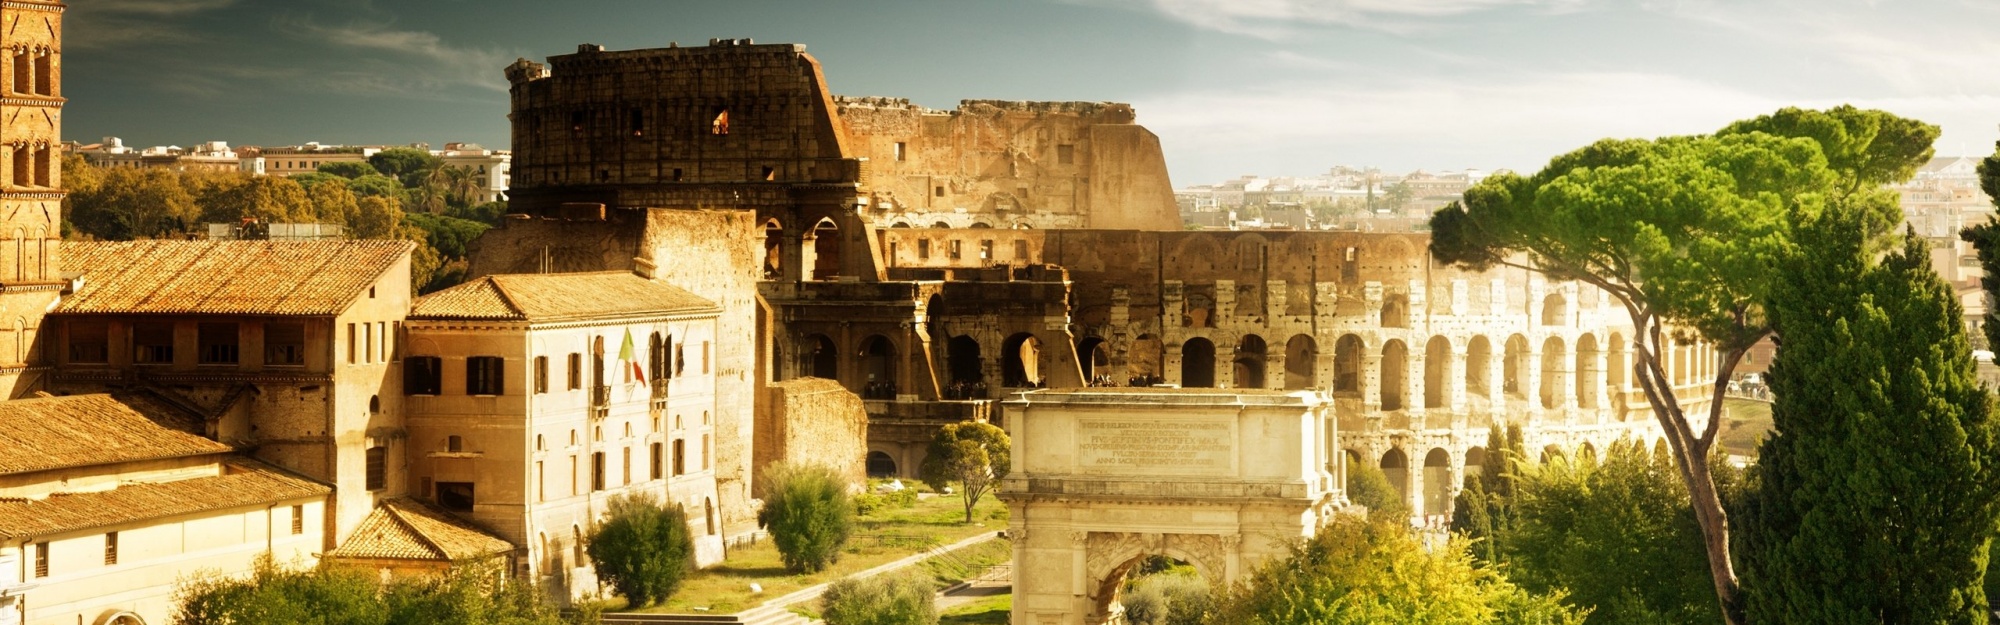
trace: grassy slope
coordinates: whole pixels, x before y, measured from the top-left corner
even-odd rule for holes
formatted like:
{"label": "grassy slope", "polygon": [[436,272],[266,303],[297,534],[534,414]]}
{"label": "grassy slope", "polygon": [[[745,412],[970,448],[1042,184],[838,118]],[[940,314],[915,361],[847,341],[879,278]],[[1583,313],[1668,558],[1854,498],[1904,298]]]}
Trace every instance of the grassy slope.
{"label": "grassy slope", "polygon": [[1771,405],[1765,402],[1737,399],[1725,399],[1724,421],[1719,436],[1721,445],[1727,453],[1752,457],[1756,457],[1758,444],[1771,429]]}

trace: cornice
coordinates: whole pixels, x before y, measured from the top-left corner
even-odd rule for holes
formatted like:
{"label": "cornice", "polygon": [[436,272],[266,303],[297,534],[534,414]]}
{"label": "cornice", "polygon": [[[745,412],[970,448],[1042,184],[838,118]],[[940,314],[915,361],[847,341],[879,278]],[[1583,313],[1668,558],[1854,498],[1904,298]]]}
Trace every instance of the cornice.
{"label": "cornice", "polygon": [[8,0],[0,3],[0,8],[61,13],[66,12],[66,5],[59,3],[46,3],[23,0]]}
{"label": "cornice", "polygon": [[67,103],[65,98],[10,97],[9,97],[0,97],[0,105],[49,108],[63,109]]}

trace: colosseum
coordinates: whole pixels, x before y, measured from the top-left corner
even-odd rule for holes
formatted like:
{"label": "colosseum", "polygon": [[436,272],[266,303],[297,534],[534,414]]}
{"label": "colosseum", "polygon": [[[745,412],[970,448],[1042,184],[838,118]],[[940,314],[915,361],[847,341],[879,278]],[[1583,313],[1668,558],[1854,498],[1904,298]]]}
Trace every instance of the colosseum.
{"label": "colosseum", "polygon": [[[1420,515],[1444,515],[1469,466],[1480,466],[1492,423],[1521,425],[1530,450],[1589,455],[1624,437],[1662,446],[1661,430],[1628,374],[1630,325],[1623,310],[1597,289],[1515,270],[1471,272],[1434,263],[1424,233],[1182,230],[1159,141],[1118,103],[968,101],[946,112],[891,98],[850,98],[831,95],[820,66],[800,45],[714,39],[709,45],[615,52],[587,44],[573,54],[511,65],[515,218],[476,243],[471,273],[632,269],[722,303],[718,486],[732,525],[747,524],[753,452],[768,388],[795,378],[830,378],[861,397],[868,419],[867,467],[876,475],[913,476],[930,434],[939,424],[992,417],[996,401],[1025,388],[1127,385],[1318,390],[1333,397],[1346,461],[1379,464]],[[1716,358],[1700,345],[1682,345],[1664,356],[1683,404],[1704,415]],[[810,421],[810,412],[775,417]]]}

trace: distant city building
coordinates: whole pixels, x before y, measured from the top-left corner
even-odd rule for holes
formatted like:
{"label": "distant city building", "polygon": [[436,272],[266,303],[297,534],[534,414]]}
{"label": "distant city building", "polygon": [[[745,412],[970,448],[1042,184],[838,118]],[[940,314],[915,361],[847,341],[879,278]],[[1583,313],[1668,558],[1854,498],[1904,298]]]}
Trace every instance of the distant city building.
{"label": "distant city building", "polygon": [[367,158],[389,146],[357,146],[325,145],[315,142],[309,142],[304,145],[246,148],[245,164],[244,169],[256,174],[284,177],[300,173],[316,172],[322,164],[340,162],[367,162]]}
{"label": "distant city building", "polygon": [[286,241],[344,239],[344,227],[334,224],[304,223],[300,224],[286,223],[268,224],[250,218],[238,223],[207,223],[207,239],[220,241],[239,240],[271,240]]}
{"label": "distant city building", "polygon": [[442,151],[434,152],[442,159],[444,167],[466,170],[472,173],[476,189],[473,200],[477,203],[505,201],[510,182],[511,152],[502,150],[488,150],[475,143],[448,143]]}
{"label": "distant city building", "polygon": [[126,147],[119,137],[106,137],[99,143],[73,147],[73,151],[84,158],[86,162],[101,168],[156,168],[177,171],[238,171],[241,167],[240,157],[225,142],[217,141],[204,142],[188,149],[178,146],[157,146],[140,149]]}

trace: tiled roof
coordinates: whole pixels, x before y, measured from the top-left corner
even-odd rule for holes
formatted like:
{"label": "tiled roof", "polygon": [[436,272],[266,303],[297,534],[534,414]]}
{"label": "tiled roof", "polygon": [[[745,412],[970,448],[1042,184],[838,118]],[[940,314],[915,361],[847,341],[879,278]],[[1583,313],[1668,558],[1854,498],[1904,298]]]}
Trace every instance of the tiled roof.
{"label": "tiled roof", "polygon": [[480,558],[513,550],[514,545],[422,502],[406,499],[395,499],[382,502],[356,529],[346,542],[324,556],[336,559],[375,559],[456,562]]}
{"label": "tiled roof", "polygon": [[137,410],[105,394],[0,401],[0,475],[71,467],[230,452],[229,446],[187,432],[163,427]]}
{"label": "tiled roof", "polygon": [[41,537],[153,519],[263,505],[326,495],[332,491],[328,486],[251,461],[238,461],[227,464],[223,475],[157,483],[130,483],[108,491],[52,495],[43,500],[0,499],[0,539]]}
{"label": "tiled roof", "polygon": [[64,271],[80,273],[84,282],[78,292],[64,298],[57,313],[244,314],[322,316],[339,314],[415,248],[413,242],[371,240],[307,241],[150,241],[65,243],[63,257]]}
{"label": "tiled roof", "polygon": [[414,305],[411,318],[548,322],[678,313],[717,311],[715,304],[680,288],[625,272],[594,272],[590,273],[514,274],[488,276],[422,297]]}

